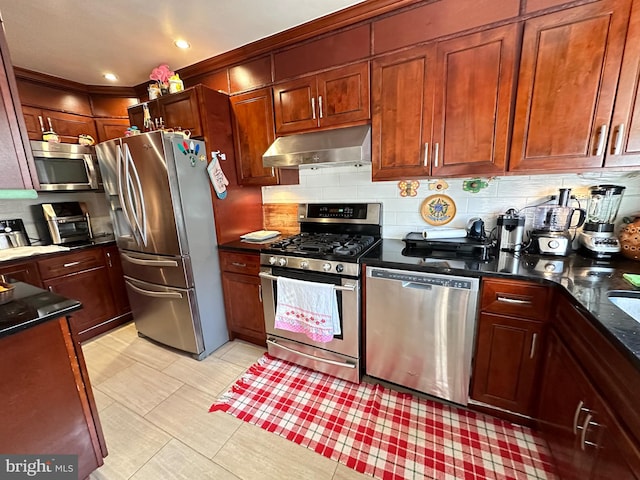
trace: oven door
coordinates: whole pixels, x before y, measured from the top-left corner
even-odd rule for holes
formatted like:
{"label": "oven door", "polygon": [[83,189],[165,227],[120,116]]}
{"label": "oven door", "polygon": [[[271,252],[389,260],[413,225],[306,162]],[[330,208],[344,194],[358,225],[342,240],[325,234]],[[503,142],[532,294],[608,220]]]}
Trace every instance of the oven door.
{"label": "oven door", "polygon": [[[360,283],[358,279],[344,278],[333,275],[304,271],[304,272],[273,267],[262,267],[260,273],[265,323],[269,353],[279,358],[342,378],[355,382],[360,381]],[[283,276],[311,282],[335,284],[341,327],[341,335],[336,335],[332,341],[324,343],[315,342],[304,334],[278,329],[274,326],[277,301],[277,276]]]}

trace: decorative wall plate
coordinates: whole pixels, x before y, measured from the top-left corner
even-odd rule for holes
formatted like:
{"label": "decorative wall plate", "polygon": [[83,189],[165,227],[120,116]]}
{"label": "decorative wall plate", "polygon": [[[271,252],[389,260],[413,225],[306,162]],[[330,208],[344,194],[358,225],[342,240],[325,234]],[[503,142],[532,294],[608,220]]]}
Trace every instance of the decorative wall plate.
{"label": "decorative wall plate", "polygon": [[420,214],[425,222],[431,225],[438,226],[447,224],[453,219],[456,213],[456,206],[452,198],[443,194],[436,194],[428,197],[422,202],[420,209]]}

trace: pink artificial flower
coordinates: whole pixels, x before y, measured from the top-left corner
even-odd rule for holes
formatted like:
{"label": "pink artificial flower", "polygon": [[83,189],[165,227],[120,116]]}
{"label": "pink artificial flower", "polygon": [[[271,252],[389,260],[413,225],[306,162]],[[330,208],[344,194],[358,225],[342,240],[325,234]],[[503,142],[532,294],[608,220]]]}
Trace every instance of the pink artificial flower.
{"label": "pink artificial flower", "polygon": [[163,84],[167,84],[170,77],[174,75],[175,73],[169,69],[168,64],[163,64],[153,69],[149,77],[152,81],[153,80],[157,81]]}

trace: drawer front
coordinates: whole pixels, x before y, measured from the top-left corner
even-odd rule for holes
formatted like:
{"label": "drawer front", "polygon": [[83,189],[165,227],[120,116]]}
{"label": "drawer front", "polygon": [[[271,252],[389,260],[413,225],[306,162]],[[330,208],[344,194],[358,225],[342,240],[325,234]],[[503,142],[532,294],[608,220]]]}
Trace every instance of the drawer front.
{"label": "drawer front", "polygon": [[258,275],[260,268],[260,259],[259,254],[249,254],[241,253],[223,252],[219,252],[221,265],[221,270],[231,272],[245,274]]}
{"label": "drawer front", "polygon": [[544,321],[548,320],[548,312],[551,289],[542,285],[521,281],[509,281],[494,279],[484,279],[482,283],[481,306],[482,311],[536,320]]}
{"label": "drawer front", "polygon": [[38,261],[38,267],[42,280],[49,279],[93,268],[99,267],[104,265],[104,260],[102,248],[90,248],[83,251],[66,254],[58,255],[52,258],[43,259]]}

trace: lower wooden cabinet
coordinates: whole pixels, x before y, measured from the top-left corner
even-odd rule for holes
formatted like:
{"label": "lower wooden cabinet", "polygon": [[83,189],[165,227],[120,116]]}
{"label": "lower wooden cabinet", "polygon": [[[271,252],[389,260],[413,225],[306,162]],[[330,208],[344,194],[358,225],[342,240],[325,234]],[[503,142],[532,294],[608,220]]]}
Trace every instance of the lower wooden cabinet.
{"label": "lower wooden cabinet", "polygon": [[39,276],[37,263],[34,261],[13,263],[6,266],[0,266],[0,275],[5,275],[14,279],[36,286],[40,286],[41,284],[40,276]]}
{"label": "lower wooden cabinet", "polygon": [[70,454],[79,456],[77,478],[86,478],[102,464],[107,452],[90,383],[80,346],[72,340],[67,320],[60,317],[7,336],[0,338],[0,350],[2,354],[0,365],[0,397],[2,401],[2,421],[0,425],[0,451],[4,454]]}
{"label": "lower wooden cabinet", "polygon": [[476,332],[476,344],[471,389],[471,399],[481,404],[494,414],[513,420],[513,413],[519,421],[532,424],[532,418],[535,414],[537,394],[536,386],[539,380],[544,350],[546,326],[551,287],[523,281],[488,278],[482,281],[481,291],[480,312]]}
{"label": "lower wooden cabinet", "polygon": [[223,290],[227,323],[231,339],[237,338],[251,342],[262,346],[266,346],[266,338],[262,298],[261,284],[259,276],[259,254],[230,252],[220,252]]}

